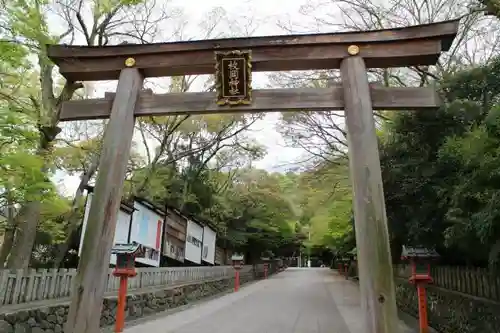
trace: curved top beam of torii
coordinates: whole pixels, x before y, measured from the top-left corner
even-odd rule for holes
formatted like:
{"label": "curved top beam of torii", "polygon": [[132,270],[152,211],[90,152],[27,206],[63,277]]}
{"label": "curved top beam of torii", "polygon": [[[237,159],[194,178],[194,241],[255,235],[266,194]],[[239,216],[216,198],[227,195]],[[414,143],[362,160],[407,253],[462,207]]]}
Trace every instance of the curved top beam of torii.
{"label": "curved top beam of torii", "polygon": [[141,70],[145,77],[175,76],[201,74],[213,74],[215,65],[214,50],[252,50],[252,65],[254,71],[279,71],[339,68],[341,60],[347,56],[347,47],[352,44],[357,45],[367,67],[375,68],[402,67],[435,64],[441,52],[448,50],[457,33],[459,20],[451,20],[437,23],[374,31],[292,35],[188,41],[180,42],[148,44],[128,44],[100,47],[56,45],[48,45],[48,55],[59,67],[60,73],[69,80],[80,81],[117,80],[126,59],[132,57],[136,60],[135,67]]}

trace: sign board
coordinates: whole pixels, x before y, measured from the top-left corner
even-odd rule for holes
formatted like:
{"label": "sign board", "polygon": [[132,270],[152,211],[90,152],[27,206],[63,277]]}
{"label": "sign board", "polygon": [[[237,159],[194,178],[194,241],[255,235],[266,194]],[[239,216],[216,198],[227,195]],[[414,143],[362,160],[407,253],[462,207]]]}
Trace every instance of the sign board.
{"label": "sign board", "polygon": [[185,259],[197,264],[201,264],[202,247],[203,233],[203,227],[196,223],[188,219],[186,234],[187,234],[185,246]]}
{"label": "sign board", "polygon": [[251,50],[245,51],[234,50],[227,52],[223,52],[215,51],[215,58],[216,61],[215,72],[217,100],[217,105],[230,105],[251,104],[252,98],[251,78],[252,74],[251,67]]}
{"label": "sign board", "polygon": [[184,262],[184,252],[185,248],[186,236],[187,221],[177,210],[167,209],[167,214],[165,220],[166,224],[164,228],[163,242],[162,253],[163,255],[180,262]]}
{"label": "sign board", "polygon": [[204,226],[203,229],[203,241],[202,256],[202,260],[206,262],[211,264],[215,264],[215,259],[216,237],[216,232],[208,226]]}
{"label": "sign board", "polygon": [[[122,243],[128,243],[128,238],[131,220],[131,214],[128,213],[120,209],[118,215],[113,243],[113,244]],[[82,230],[80,238],[79,250],[78,255],[80,256],[81,254],[85,231],[86,230],[91,203],[92,203],[93,193],[88,193],[87,197],[84,215],[84,219],[82,225]],[[116,254],[111,254],[110,260],[110,264],[116,265]]]}
{"label": "sign board", "polygon": [[160,263],[160,255],[164,218],[155,211],[143,204],[137,201],[134,201],[134,209],[130,237],[130,242],[136,242],[142,245],[144,249],[144,258],[136,258],[136,262],[155,267],[159,267]]}
{"label": "sign board", "polygon": [[184,262],[184,244],[180,245],[174,243],[174,240],[167,236],[164,243],[163,251],[163,255],[180,262]]}
{"label": "sign board", "polygon": [[218,265],[224,265],[226,261],[226,256],[225,251],[221,248],[220,247],[216,247],[215,256],[215,264]]}

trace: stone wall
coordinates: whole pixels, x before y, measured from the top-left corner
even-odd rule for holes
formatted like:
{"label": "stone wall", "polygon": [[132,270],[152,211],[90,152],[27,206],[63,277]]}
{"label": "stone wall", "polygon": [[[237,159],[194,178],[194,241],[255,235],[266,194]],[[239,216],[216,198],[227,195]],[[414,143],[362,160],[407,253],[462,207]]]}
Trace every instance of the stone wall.
{"label": "stone wall", "polygon": [[[429,285],[427,288],[427,301],[429,322],[430,326],[443,333],[496,333],[500,332],[500,303],[486,299],[472,296]],[[401,279],[396,278],[396,292],[398,307],[405,312],[418,318],[418,300],[416,291],[416,287]]]}
{"label": "stone wall", "polygon": [[[189,284],[163,290],[158,289],[146,292],[137,292],[127,296],[126,321],[132,320],[184,305],[229,290],[234,287],[234,278],[228,279],[215,280]],[[69,304],[66,303],[48,307],[26,310],[22,310],[10,313],[0,314],[0,333],[59,333],[63,332],[63,325],[66,321],[69,308]],[[113,325],[115,321],[116,308],[117,302],[116,297],[108,297],[104,299],[100,325],[103,327]],[[240,283],[243,284],[256,279],[255,273],[251,273],[240,276]]]}

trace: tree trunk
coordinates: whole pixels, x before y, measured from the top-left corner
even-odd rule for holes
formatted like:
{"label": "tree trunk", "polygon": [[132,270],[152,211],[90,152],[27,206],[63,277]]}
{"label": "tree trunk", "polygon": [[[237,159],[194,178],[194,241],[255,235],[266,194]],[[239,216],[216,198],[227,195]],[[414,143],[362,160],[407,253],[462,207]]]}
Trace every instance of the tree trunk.
{"label": "tree trunk", "polygon": [[28,268],[31,260],[31,255],[35,241],[40,214],[41,209],[41,205],[40,201],[37,201],[26,204],[26,212],[24,215],[23,213],[24,221],[19,224],[13,246],[8,261],[7,268],[16,269]]}
{"label": "tree trunk", "polygon": [[84,172],[81,177],[80,183],[72,202],[72,208],[68,218],[68,223],[66,233],[66,237],[65,242],[58,245],[56,257],[54,261],[53,267],[58,268],[60,267],[69,248],[71,243],[72,237],[77,230],[81,222],[80,217],[78,214],[79,202],[83,196],[83,192],[85,188],[97,170],[99,162],[99,158],[100,154],[98,154],[93,160],[87,172]]}
{"label": "tree trunk", "polygon": [[500,251],[500,240],[497,240],[490,249],[489,254],[488,262],[489,270],[490,274],[493,275],[498,271],[498,266]]}
{"label": "tree trunk", "polygon": [[[17,225],[18,223],[18,219],[13,217],[8,219],[8,224],[5,230],[3,243],[0,250],[0,269],[4,267],[8,257],[13,247]],[[9,211],[13,211],[13,207],[9,207]]]}
{"label": "tree trunk", "polygon": [[0,250],[0,269],[4,267],[8,256],[11,251],[14,242],[15,230],[15,226],[8,226],[5,230],[3,243]]}
{"label": "tree trunk", "polygon": [[[28,268],[31,260],[31,256],[36,237],[37,227],[39,223],[41,211],[41,196],[39,200],[33,201],[26,204],[26,209],[23,223],[20,223],[16,233],[14,244],[9,258],[7,268],[16,269]],[[40,133],[39,146],[37,153],[40,158],[45,158],[51,148],[51,144],[57,135],[61,130],[57,126],[45,127],[40,125],[39,128]],[[48,166],[44,163],[41,170],[45,173],[48,169]]]}
{"label": "tree trunk", "polygon": [[13,201],[12,203],[11,189],[7,187],[6,189],[7,205],[7,225],[5,229],[4,238],[3,243],[0,250],[0,269],[4,268],[7,259],[12,249],[15,237],[15,234],[18,222],[18,216],[16,216]]}
{"label": "tree trunk", "polygon": [[71,241],[75,232],[77,231],[79,224],[80,220],[80,216],[77,214],[78,210],[78,203],[83,195],[83,191],[78,190],[74,197],[73,204],[71,211],[68,218],[68,222],[65,241],[57,246],[57,253],[53,264],[53,268],[60,268],[61,265],[71,244]]}
{"label": "tree trunk", "polygon": [[[46,60],[45,55],[39,55],[38,60],[40,68],[41,93],[43,109],[47,111],[50,119],[48,124],[44,122],[45,118],[40,117],[38,127],[40,135],[39,144],[37,155],[43,158],[47,159],[54,140],[61,130],[57,125],[58,124],[59,116],[63,102],[70,100],[77,89],[83,88],[83,84],[67,81],[58,97],[54,97],[52,73],[54,65]],[[20,223],[18,231],[17,230],[13,248],[8,261],[8,267],[14,269],[27,268],[30,263],[31,255],[36,237],[37,229],[40,220],[41,206],[40,199],[35,202],[31,202],[26,205],[26,217],[23,223]],[[47,171],[49,166],[44,165],[42,170]],[[39,110],[40,114],[43,111]]]}

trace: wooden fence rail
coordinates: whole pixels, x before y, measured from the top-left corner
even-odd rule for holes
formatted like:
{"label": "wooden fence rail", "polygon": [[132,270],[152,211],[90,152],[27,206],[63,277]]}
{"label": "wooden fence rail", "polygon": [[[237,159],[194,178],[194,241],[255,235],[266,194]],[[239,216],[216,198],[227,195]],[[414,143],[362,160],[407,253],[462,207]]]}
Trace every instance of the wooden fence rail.
{"label": "wooden fence rail", "polygon": [[[431,266],[431,275],[433,279],[433,284],[436,286],[474,296],[500,301],[500,275],[496,274],[492,274],[486,269],[482,268],[443,266]],[[409,265],[398,265],[394,267],[395,276],[406,278],[410,276],[411,270]]]}
{"label": "wooden fence rail", "polygon": [[[61,299],[70,297],[72,282],[76,274],[76,269],[26,269],[14,270],[0,269],[0,305],[11,305],[53,299]],[[143,268],[137,268],[137,276],[128,280],[128,290],[134,290],[146,288],[181,284],[214,279],[229,278],[234,276],[234,270],[232,266],[218,266],[214,267],[177,267]],[[118,291],[119,286],[119,278],[113,276],[110,268],[107,285],[106,292]],[[259,265],[255,266],[244,266],[241,274],[249,274],[254,269],[263,269]]]}

